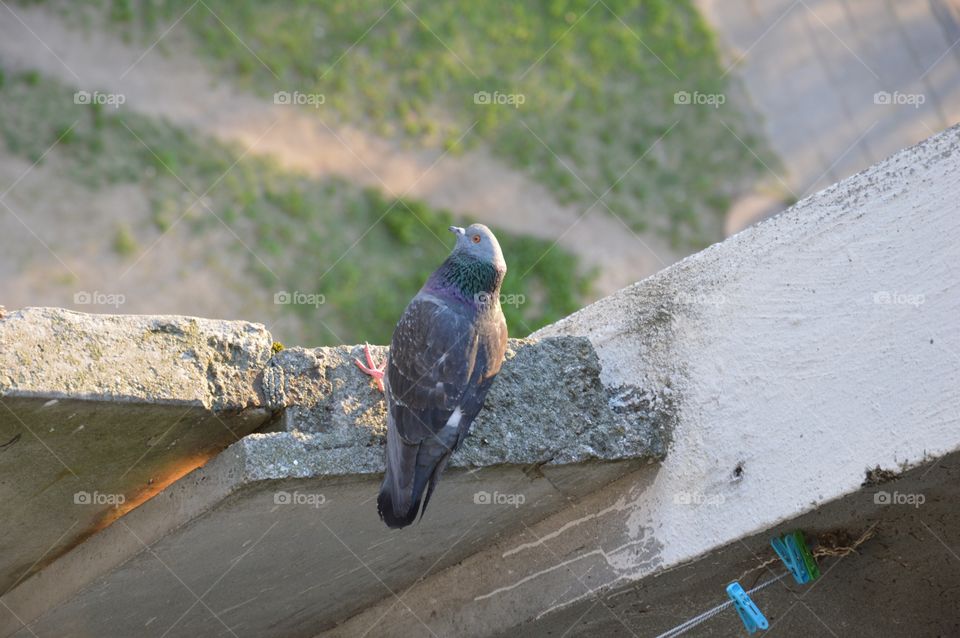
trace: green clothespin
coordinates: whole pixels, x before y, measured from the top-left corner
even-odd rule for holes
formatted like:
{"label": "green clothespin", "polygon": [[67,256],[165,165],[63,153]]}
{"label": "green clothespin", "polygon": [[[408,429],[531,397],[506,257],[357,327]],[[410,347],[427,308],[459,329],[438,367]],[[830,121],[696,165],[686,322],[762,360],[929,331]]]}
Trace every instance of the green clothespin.
{"label": "green clothespin", "polygon": [[820,572],[815,559],[807,547],[804,536],[800,529],[780,537],[771,538],[771,545],[794,578],[797,584],[805,584],[819,577]]}
{"label": "green clothespin", "polygon": [[796,547],[809,575],[811,581],[820,577],[820,571],[815,558],[807,547],[803,533],[799,530],[795,530],[792,534],[796,543]]}

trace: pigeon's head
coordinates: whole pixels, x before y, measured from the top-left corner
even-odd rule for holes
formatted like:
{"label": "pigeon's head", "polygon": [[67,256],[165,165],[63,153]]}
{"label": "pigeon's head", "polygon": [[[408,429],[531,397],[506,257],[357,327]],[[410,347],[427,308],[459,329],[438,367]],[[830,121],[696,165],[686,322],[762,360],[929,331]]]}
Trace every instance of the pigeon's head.
{"label": "pigeon's head", "polygon": [[468,255],[486,263],[490,263],[500,272],[506,272],[506,264],[499,244],[493,232],[485,225],[477,223],[464,228],[452,226],[448,229],[456,235],[456,243],[453,252]]}

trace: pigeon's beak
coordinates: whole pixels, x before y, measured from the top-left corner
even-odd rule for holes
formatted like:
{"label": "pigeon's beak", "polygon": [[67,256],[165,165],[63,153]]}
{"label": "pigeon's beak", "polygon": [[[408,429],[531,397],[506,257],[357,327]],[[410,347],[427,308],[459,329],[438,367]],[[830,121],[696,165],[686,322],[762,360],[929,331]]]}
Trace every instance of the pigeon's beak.
{"label": "pigeon's beak", "polygon": [[450,226],[448,229],[449,231],[461,236],[465,234],[465,229],[461,227],[454,226]]}

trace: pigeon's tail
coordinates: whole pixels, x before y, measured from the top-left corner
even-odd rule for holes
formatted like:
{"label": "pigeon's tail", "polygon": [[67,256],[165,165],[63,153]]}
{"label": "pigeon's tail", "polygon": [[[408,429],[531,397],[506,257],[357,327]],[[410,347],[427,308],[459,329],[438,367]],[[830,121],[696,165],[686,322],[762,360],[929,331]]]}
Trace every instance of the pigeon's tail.
{"label": "pigeon's tail", "polygon": [[[412,524],[417,518],[418,512],[422,518],[441,472],[446,463],[446,458],[436,459],[431,463],[423,463],[421,458],[417,458],[413,484],[407,486],[405,490],[399,491],[395,489],[396,483],[389,468],[380,489],[378,497],[378,513],[389,528],[399,529]],[[421,447],[419,457],[425,456]]]}
{"label": "pigeon's tail", "polygon": [[[405,494],[397,494],[386,479],[381,487],[378,499],[378,513],[388,527],[396,529],[405,527],[413,523],[417,518],[418,511],[422,515],[426,508],[426,502],[421,512],[421,501],[425,485],[418,479],[411,489]],[[427,496],[428,501],[436,481],[431,481]]]}
{"label": "pigeon's tail", "polygon": [[417,510],[419,506],[419,501],[411,508],[399,515],[394,505],[395,500],[391,490],[387,485],[382,485],[378,498],[378,512],[381,518],[389,528],[398,529],[408,526],[416,519]]}
{"label": "pigeon's tail", "polygon": [[378,514],[388,527],[395,529],[406,527],[415,521],[420,504],[420,491],[415,489],[418,467],[417,460],[420,446],[406,442],[398,433],[392,423],[388,423],[386,458],[386,470],[378,498]]}
{"label": "pigeon's tail", "polygon": [[418,512],[422,517],[440,475],[445,467],[450,456],[450,448],[439,443],[437,439],[428,439],[417,445],[407,444],[398,436],[388,431],[386,471],[378,498],[378,514],[388,527],[396,529],[405,527],[413,523],[417,518]]}

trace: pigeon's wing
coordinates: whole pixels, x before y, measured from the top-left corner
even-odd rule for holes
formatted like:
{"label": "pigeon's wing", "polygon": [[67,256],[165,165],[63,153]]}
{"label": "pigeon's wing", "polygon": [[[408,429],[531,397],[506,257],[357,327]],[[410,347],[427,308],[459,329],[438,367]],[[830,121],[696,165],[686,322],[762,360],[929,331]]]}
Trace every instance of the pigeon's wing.
{"label": "pigeon's wing", "polygon": [[479,321],[468,306],[447,301],[426,293],[421,293],[411,301],[397,325],[392,339],[386,374],[388,418],[387,470],[378,503],[381,514],[390,526],[402,526],[412,521],[427,483],[433,481],[451,453],[462,440],[470,423],[480,408],[492,377],[488,372],[493,363],[498,370],[501,361],[495,359],[486,322]]}
{"label": "pigeon's wing", "polygon": [[[449,445],[449,450],[444,454],[442,449],[430,449],[437,448],[436,442],[423,441],[418,458],[418,465],[425,465],[430,462],[434,464],[428,478],[429,484],[423,499],[423,513],[425,511],[438,479],[449,461],[452,451],[456,450],[465,438],[474,419],[482,408],[485,397],[502,365],[507,345],[507,325],[502,312],[497,312],[495,316],[491,316],[481,321],[477,327],[477,336],[478,344],[473,374],[457,408],[462,413],[457,420],[456,440],[450,445],[445,440],[443,445]],[[426,457],[423,463],[421,457]]]}
{"label": "pigeon's wing", "polygon": [[467,387],[458,404],[465,416],[461,423],[461,441],[470,424],[482,408],[485,397],[495,377],[499,372],[504,360],[508,338],[506,321],[501,311],[495,314],[483,317],[476,326],[477,345],[472,375]]}
{"label": "pigeon's wing", "polygon": [[420,294],[411,301],[397,325],[392,339],[387,372],[390,418],[400,436],[408,443],[418,443],[426,437],[434,436],[446,425],[467,389],[475,368],[479,343],[477,327],[468,309],[458,305],[453,305],[429,294]]}

